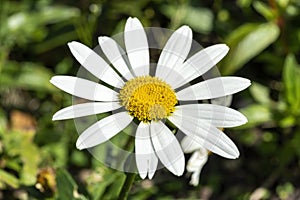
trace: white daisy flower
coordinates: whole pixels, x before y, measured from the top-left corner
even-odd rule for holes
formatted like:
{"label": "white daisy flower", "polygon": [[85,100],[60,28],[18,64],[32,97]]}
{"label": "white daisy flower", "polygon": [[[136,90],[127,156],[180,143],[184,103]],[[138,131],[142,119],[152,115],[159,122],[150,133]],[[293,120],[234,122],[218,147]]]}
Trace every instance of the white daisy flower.
{"label": "white daisy flower", "polygon": [[222,132],[216,127],[229,127],[238,126],[247,122],[246,118],[239,112],[226,107],[209,104],[193,104],[179,105],[179,102],[185,102],[216,98],[236,93],[250,86],[250,80],[238,77],[222,77],[206,80],[185,88],[181,87],[210,70],[216,64],[226,55],[229,49],[226,45],[222,44],[215,45],[204,49],[187,59],[192,43],[192,30],[187,26],[182,26],[173,33],[165,45],[159,58],[154,76],[150,76],[150,61],[149,48],[146,34],[140,21],[136,18],[129,18],[125,24],[124,39],[128,61],[122,57],[122,49],[115,41],[108,37],[99,37],[99,43],[105,55],[112,64],[114,69],[102,58],[87,46],[77,42],[72,42],[68,44],[72,53],[79,63],[100,80],[118,90],[113,90],[104,85],[80,78],[69,76],[55,76],[49,81],[60,89],[75,96],[90,100],[95,101],[71,106],[63,109],[54,114],[53,120],[62,120],[97,114],[110,111],[123,107],[126,111],[120,111],[100,120],[85,130],[79,137],[76,143],[78,149],[90,148],[107,141],[129,125],[135,117],[139,122],[135,136],[135,153],[137,168],[141,178],[149,177],[151,179],[156,171],[158,160],[172,173],[178,176],[183,174],[185,166],[184,155],[180,145],[175,136],[162,120],[167,119],[195,141],[208,150],[227,158],[238,158],[239,151],[233,142]]}

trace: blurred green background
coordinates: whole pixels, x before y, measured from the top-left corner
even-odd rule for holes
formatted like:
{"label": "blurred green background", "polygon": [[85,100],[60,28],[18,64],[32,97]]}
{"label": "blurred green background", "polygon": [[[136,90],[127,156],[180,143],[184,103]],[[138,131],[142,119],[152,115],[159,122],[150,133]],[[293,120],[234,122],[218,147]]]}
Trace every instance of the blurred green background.
{"label": "blurred green background", "polygon": [[218,66],[222,75],[232,75],[246,77],[252,81],[252,87],[234,96],[232,107],[241,111],[248,117],[249,123],[241,127],[225,130],[238,146],[242,156],[236,160],[227,160],[212,154],[202,172],[199,186],[193,187],[189,185],[189,175],[185,174],[181,177],[176,177],[164,170],[159,170],[152,181],[137,179],[130,193],[129,199],[281,199],[300,199],[300,65],[300,0],[213,0],[209,1],[185,0],[172,1],[150,0],[131,1],[127,0],[81,0],[77,1],[65,0],[61,1],[47,0],[0,0],[0,199],[115,199],[124,181],[124,174],[105,167],[85,151],[80,151],[75,148],[75,141],[78,136],[73,121],[51,122],[52,116],[57,110],[72,104],[71,96],[57,89],[48,82],[54,74],[76,75],[79,65],[72,56],[66,44],[73,40],[79,41],[91,47],[97,46],[97,37],[101,35],[112,35],[123,31],[125,21],[129,16],[138,17],[144,25],[175,29],[184,24],[189,25],[193,30],[195,40],[205,47],[217,43],[226,43],[230,48],[230,52]]}

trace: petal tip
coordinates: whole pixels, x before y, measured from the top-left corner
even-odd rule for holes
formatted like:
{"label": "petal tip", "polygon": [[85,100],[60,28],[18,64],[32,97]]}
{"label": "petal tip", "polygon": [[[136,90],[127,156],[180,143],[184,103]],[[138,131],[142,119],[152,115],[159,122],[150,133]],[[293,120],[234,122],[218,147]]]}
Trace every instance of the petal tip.
{"label": "petal tip", "polygon": [[81,139],[80,141],[80,137],[79,137],[76,142],[76,147],[78,150],[82,150],[87,148],[84,144],[84,143]]}
{"label": "petal tip", "polygon": [[222,44],[216,44],[208,47],[206,48],[212,50],[216,51],[218,50],[222,52],[222,54],[226,55],[230,49],[228,45],[226,44],[220,43]]}
{"label": "petal tip", "polygon": [[155,171],[153,172],[148,172],[148,177],[150,181],[153,177],[155,173]]}
{"label": "petal tip", "polygon": [[140,20],[136,17],[132,17],[131,20],[135,22],[140,22]]}
{"label": "petal tip", "polygon": [[143,28],[142,24],[138,18],[135,17],[131,18],[133,17],[129,17],[126,22],[125,26],[125,30],[127,29],[132,30],[139,29],[143,29]]}
{"label": "petal tip", "polygon": [[184,25],[179,28],[177,29],[180,30],[185,31],[192,32],[192,30],[188,25]]}
{"label": "petal tip", "polygon": [[107,36],[100,36],[99,38],[98,36],[98,41],[100,45],[109,39],[108,38]]}
{"label": "petal tip", "polygon": [[49,81],[50,83],[59,88],[59,85],[65,83],[64,80],[64,78],[67,76],[53,76]]}
{"label": "petal tip", "polygon": [[133,18],[132,17],[128,17],[126,22],[125,26],[132,22]]}
{"label": "petal tip", "polygon": [[243,90],[249,87],[250,85],[251,87],[251,81],[250,80],[246,78],[240,77],[241,79],[241,81],[243,85],[244,86],[242,90]]}
{"label": "petal tip", "polygon": [[57,82],[57,77],[56,76],[52,77],[49,81],[50,83],[56,86]]}
{"label": "petal tip", "polygon": [[251,82],[248,78],[247,81],[248,79],[248,86],[247,87],[251,86],[252,83]]}
{"label": "petal tip", "polygon": [[230,49],[228,45],[226,44],[220,44],[221,48],[223,48],[224,51],[228,52]]}
{"label": "petal tip", "polygon": [[62,112],[58,111],[52,116],[52,121],[64,120],[62,119],[64,119],[61,115],[61,113]]}
{"label": "petal tip", "polygon": [[85,149],[84,145],[81,144],[77,145],[76,143],[76,147],[78,150],[82,150]]}
{"label": "petal tip", "polygon": [[183,158],[182,156],[177,164],[177,166],[175,165],[173,170],[171,171],[174,175],[178,176],[182,176],[184,172],[185,168],[185,162],[184,155]]}
{"label": "petal tip", "polygon": [[174,175],[178,176],[182,176],[184,172],[184,170],[178,172]]}
{"label": "petal tip", "polygon": [[233,159],[235,159],[239,158],[240,154],[239,151],[234,155]]}
{"label": "petal tip", "polygon": [[141,179],[145,179],[147,175],[147,172],[139,172],[139,175]]}
{"label": "petal tip", "polygon": [[52,85],[53,83],[53,79],[52,77],[49,81]]}
{"label": "petal tip", "polygon": [[54,115],[53,114],[52,121],[57,121],[57,117]]}
{"label": "petal tip", "polygon": [[239,126],[247,123],[248,121],[247,117],[245,115],[238,111],[236,111],[237,117],[237,119],[239,123],[236,125]]}
{"label": "petal tip", "polygon": [[248,121],[247,117],[243,115],[242,116],[241,120],[242,124],[242,125],[247,123]]}
{"label": "petal tip", "polygon": [[239,158],[240,154],[238,149],[236,148],[234,148],[234,153],[227,157],[227,158],[231,159],[235,159]]}
{"label": "petal tip", "polygon": [[70,42],[67,43],[67,44],[69,48],[71,48],[77,43],[79,42],[73,41]]}

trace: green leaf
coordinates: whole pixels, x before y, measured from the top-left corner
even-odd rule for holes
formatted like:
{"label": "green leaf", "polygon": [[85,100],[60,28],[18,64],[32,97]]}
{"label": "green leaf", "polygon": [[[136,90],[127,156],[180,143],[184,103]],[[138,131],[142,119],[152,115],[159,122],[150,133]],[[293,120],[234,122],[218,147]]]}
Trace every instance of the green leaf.
{"label": "green leaf", "polygon": [[253,6],[257,12],[261,14],[266,20],[271,21],[275,19],[276,18],[276,14],[272,8],[271,8],[266,4],[260,1],[255,1],[253,4]]}
{"label": "green leaf", "polygon": [[36,133],[28,131],[23,132],[19,131],[11,131],[4,135],[2,139],[3,144],[5,153],[11,158],[6,160],[5,167],[18,172],[19,180],[20,184],[30,186],[28,185],[33,185],[36,181],[36,176],[38,172],[38,168],[40,161],[41,156],[37,146],[33,141],[34,134]]}
{"label": "green leaf", "polygon": [[36,180],[36,176],[38,172],[38,167],[40,160],[39,151],[37,147],[33,142],[32,137],[29,133],[23,133],[23,139],[21,142],[20,150],[21,149],[23,150],[19,152],[23,163],[23,167],[21,173],[21,180],[22,184],[27,185],[32,185],[34,184]]}
{"label": "green leaf", "polygon": [[122,187],[125,179],[125,174],[121,172],[103,168],[104,167],[98,167],[97,169],[93,171],[91,175],[87,178],[87,188],[92,197],[92,199],[96,200],[101,199],[115,199],[117,198]]}
{"label": "green leaf", "polygon": [[293,54],[289,54],[286,58],[283,69],[283,76],[284,92],[285,98],[287,102],[290,106],[291,112],[295,113],[299,112],[300,106],[300,70],[298,66],[297,61],[294,55]]}
{"label": "green leaf", "polygon": [[237,5],[241,7],[242,8],[249,8],[250,7],[253,0],[237,0]]}
{"label": "green leaf", "polygon": [[1,169],[0,170],[0,182],[3,182],[8,185],[14,188],[18,188],[19,184],[19,182],[17,178],[13,175]]}
{"label": "green leaf", "polygon": [[[7,119],[3,110],[0,108],[0,138],[1,136],[5,130],[7,126]],[[0,151],[1,153],[1,148]],[[0,143],[1,145],[1,141]]]}
{"label": "green leaf", "polygon": [[223,75],[232,74],[239,69],[250,60],[259,54],[271,44],[276,41],[279,35],[279,29],[277,25],[273,23],[267,23],[259,25],[249,24],[244,25],[233,31],[225,41],[226,44],[231,48],[229,53],[222,62],[220,67]]}
{"label": "green leaf", "polygon": [[293,183],[288,182],[287,183],[280,185],[279,184],[276,188],[276,191],[280,199],[287,199],[294,194],[295,188],[292,184]]}
{"label": "green leaf", "polygon": [[270,97],[269,96],[270,91],[269,90],[267,87],[260,84],[256,82],[253,82],[251,85],[250,89],[249,87],[250,92],[255,100],[259,103],[266,105],[270,105],[271,101]]}
{"label": "green leaf", "polygon": [[118,172],[116,172],[116,179],[114,179],[118,181],[113,181],[109,187],[107,188],[107,192],[106,192],[104,200],[105,199],[117,199],[117,197],[118,197],[124,183],[126,177],[125,174]]}
{"label": "green leaf", "polygon": [[161,10],[164,14],[172,20],[178,21],[178,25],[185,24],[189,26],[195,31],[206,34],[211,32],[211,31],[213,27],[213,19],[214,17],[212,12],[210,9],[199,7],[193,7],[185,5],[181,6],[171,6],[167,5],[169,6],[163,6]]}
{"label": "green leaf", "polygon": [[11,87],[18,87],[31,90],[44,91],[54,91],[55,87],[51,85],[49,81],[52,75],[52,73],[50,70],[43,66],[35,63],[27,62],[22,63],[18,63],[11,61],[6,63],[0,74],[0,87],[10,86]]}
{"label": "green leaf", "polygon": [[73,19],[71,18],[79,17],[80,15],[80,10],[77,8],[70,7],[66,6],[47,6],[43,8],[42,8],[38,14],[39,16],[39,22],[40,20],[41,24],[56,23],[63,21]]}
{"label": "green leaf", "polygon": [[210,9],[203,8],[187,7],[187,9],[186,16],[184,17],[182,22],[185,24],[189,25],[194,30],[201,33],[207,33],[211,32],[213,25],[213,15]]}
{"label": "green leaf", "polygon": [[240,112],[244,114],[247,118],[248,119],[248,123],[242,126],[240,127],[244,129],[245,128],[254,127],[254,126],[268,122],[270,122],[272,119],[272,114],[268,107],[258,104],[252,104],[254,105],[247,106],[247,107],[240,110]]}
{"label": "green leaf", "polygon": [[[104,176],[102,174],[98,175],[96,170],[96,172],[90,176],[88,180],[88,184],[87,188],[91,194],[93,198],[91,198],[96,200],[99,199],[103,199],[103,196],[106,190],[106,188],[116,180],[117,180],[116,177],[117,179],[116,173],[112,173],[106,174]],[[102,175],[104,181],[94,180],[97,176],[101,177]]]}
{"label": "green leaf", "polygon": [[228,35],[226,39],[225,40],[226,43],[232,46],[234,46],[238,45],[238,43],[252,31],[256,29],[259,25],[260,24],[252,23],[248,23],[239,27]]}
{"label": "green leaf", "polygon": [[287,115],[280,119],[279,124],[280,127],[282,128],[286,128],[294,126],[296,122],[296,120],[294,116]]}
{"label": "green leaf", "polygon": [[56,180],[58,192],[58,199],[65,200],[65,199],[74,200],[86,200],[87,198],[82,195],[78,193],[78,187],[76,183],[71,176],[66,170],[60,169],[57,172],[56,176]]}

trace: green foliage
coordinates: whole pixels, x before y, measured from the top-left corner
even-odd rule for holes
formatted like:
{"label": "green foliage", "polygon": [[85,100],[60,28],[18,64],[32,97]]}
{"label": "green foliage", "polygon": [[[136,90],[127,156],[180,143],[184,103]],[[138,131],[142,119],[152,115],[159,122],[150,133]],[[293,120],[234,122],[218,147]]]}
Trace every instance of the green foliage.
{"label": "green foliage", "polygon": [[1,183],[0,181],[0,186],[1,188],[5,188],[5,184],[6,184],[14,188],[17,188],[19,185],[19,180],[13,175],[1,169],[0,172],[1,177],[0,179]]}
{"label": "green foliage", "polygon": [[235,72],[251,59],[259,54],[271,44],[276,41],[279,35],[279,29],[276,24],[272,23],[264,23],[262,24],[245,24],[240,27],[232,32],[225,41],[231,49],[227,57],[223,60],[223,64],[221,69],[223,75],[231,74]]}
{"label": "green foliage", "polygon": [[[211,44],[224,43],[231,47],[228,55],[218,65],[222,75],[244,76],[253,82],[248,90],[234,96],[233,107],[238,109],[247,116],[249,122],[243,126],[225,131],[238,145],[242,156],[236,160],[227,160],[211,155],[201,174],[200,186],[194,188],[188,185],[189,175],[176,177],[159,169],[152,180],[141,180],[137,177],[131,191],[129,199],[286,199],[299,199],[300,165],[300,59],[300,3],[295,0],[238,0],[230,2],[217,0],[209,1],[184,0],[172,1],[151,0],[131,1],[88,0],[84,1],[23,0],[18,1],[2,0],[0,4],[0,199],[117,199],[125,182],[124,173],[110,169],[91,156],[87,151],[80,151],[75,148],[75,142],[78,135],[73,121],[51,122],[52,116],[57,110],[72,104],[71,96],[58,90],[48,82],[54,74],[75,75],[80,66],[71,55],[66,44],[71,41],[76,40],[94,48],[97,44],[97,37],[101,35],[112,35],[123,31],[126,19],[130,16],[138,17],[145,26],[158,26],[175,29],[185,24],[193,28],[193,38],[205,47]],[[128,134],[134,127],[129,127],[111,140],[113,144],[117,144],[132,150],[131,138]],[[114,156],[121,156],[114,150],[110,152],[101,145],[95,148],[95,155],[104,158],[109,152]],[[105,115],[98,115],[98,119],[105,117]]]}
{"label": "green foliage", "polygon": [[[182,24],[184,24],[188,25],[195,31],[206,34],[210,33],[213,27],[213,14],[211,10],[206,8],[198,7],[193,7],[185,5],[181,6],[167,5],[168,6],[163,6],[161,10],[167,17],[171,18],[175,18],[173,22],[173,26],[178,26]],[[194,19],[200,19],[199,21]]]}
{"label": "green foliage", "polygon": [[283,78],[282,76],[284,86],[285,88],[285,94],[284,94],[286,101],[289,105],[290,111],[293,114],[300,114],[300,77],[300,68],[297,63],[297,61],[294,55],[290,54],[289,54],[285,60],[284,66],[283,69]]}
{"label": "green foliage", "polygon": [[50,70],[43,66],[38,64],[29,62],[21,63],[11,61],[11,62],[6,63],[6,65],[4,66],[0,75],[0,83],[2,87],[14,87],[32,90],[35,91],[54,91],[54,87],[48,82],[53,74]]}
{"label": "green foliage", "polygon": [[[20,173],[19,179],[14,178],[13,174],[9,174],[2,170],[3,177],[1,176],[4,179],[0,181],[2,181],[13,187],[17,187],[17,185],[21,184],[26,185],[30,185],[34,184],[36,180],[36,176],[38,169],[38,165],[40,161],[38,154],[38,149],[36,145],[32,143],[33,136],[34,136],[32,132],[23,132],[13,131],[4,133],[5,135],[0,134],[0,136],[2,139],[1,145],[3,145],[3,151],[2,149],[3,159],[6,163],[6,167],[16,171]],[[15,159],[10,159],[10,157],[13,158]]]}
{"label": "green foliage", "polygon": [[71,176],[67,171],[61,169],[59,170],[58,170],[56,175],[56,179],[58,194],[58,199],[65,200],[63,199],[78,200],[84,200],[88,199],[86,198],[82,195],[78,193],[78,187],[77,185]]}

